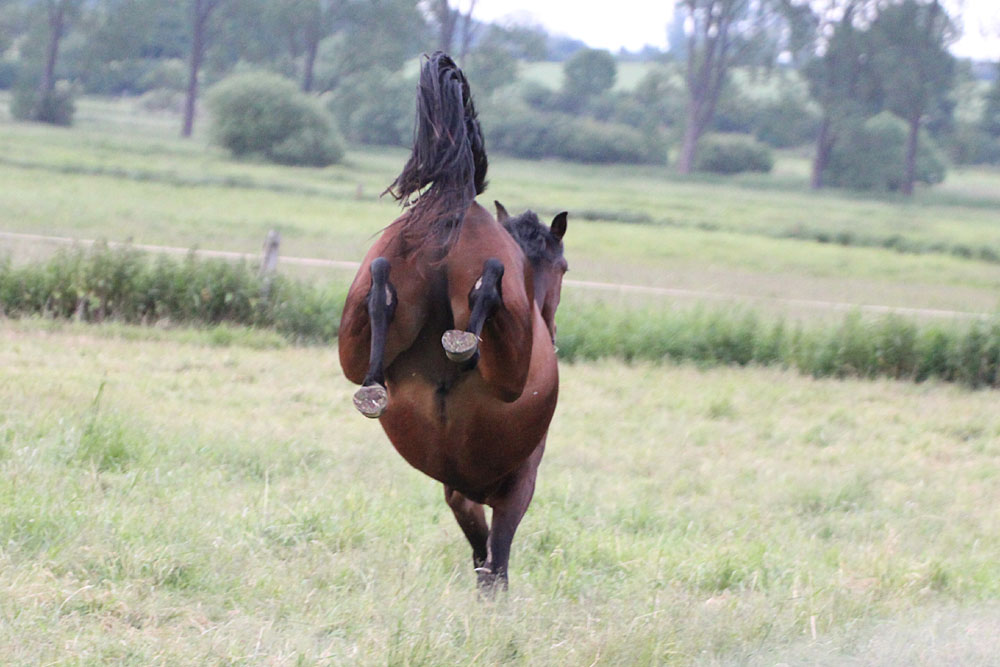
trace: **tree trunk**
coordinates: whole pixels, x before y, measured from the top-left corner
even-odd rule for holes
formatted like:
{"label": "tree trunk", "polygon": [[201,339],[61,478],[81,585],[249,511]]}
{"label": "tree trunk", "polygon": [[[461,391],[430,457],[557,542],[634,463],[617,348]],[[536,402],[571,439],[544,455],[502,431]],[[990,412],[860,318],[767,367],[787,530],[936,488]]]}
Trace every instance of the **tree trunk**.
{"label": "tree trunk", "polygon": [[193,4],[192,29],[192,43],[189,63],[188,82],[184,110],[182,137],[189,138],[192,134],[195,116],[199,75],[204,55],[207,23],[212,12],[218,4],[218,0],[194,0]]}
{"label": "tree trunk", "polygon": [[824,174],[828,164],[833,145],[833,136],[831,130],[831,122],[828,115],[824,115],[822,119],[816,144],[816,152],[812,166],[811,180],[810,184],[812,189],[820,189],[824,187]]}
{"label": "tree trunk", "polygon": [[697,144],[700,136],[697,119],[698,114],[696,109],[695,102],[691,101],[688,105],[687,120],[685,127],[680,154],[678,158],[677,171],[682,174],[689,174],[693,171],[697,148]]}
{"label": "tree trunk", "polygon": [[438,23],[439,32],[438,37],[438,49],[446,53],[450,54],[454,41],[454,35],[458,17],[458,10],[452,10],[448,3],[448,0],[436,0],[432,6],[432,10]]}
{"label": "tree trunk", "polygon": [[55,86],[55,71],[60,43],[64,29],[64,20],[65,4],[60,1],[54,6],[50,5],[48,18],[49,28],[49,39],[46,51],[46,58],[42,81],[39,90],[43,99],[51,94]]}
{"label": "tree trunk", "polygon": [[908,196],[912,196],[914,189],[914,184],[916,176],[916,165],[919,135],[920,125],[920,117],[919,115],[909,119],[909,131],[907,141],[904,171],[904,176],[901,189],[902,193]]}
{"label": "tree trunk", "polygon": [[314,84],[314,74],[316,58],[317,58],[319,39],[313,40],[311,38],[307,46],[304,68],[302,87],[304,92],[311,92]]}

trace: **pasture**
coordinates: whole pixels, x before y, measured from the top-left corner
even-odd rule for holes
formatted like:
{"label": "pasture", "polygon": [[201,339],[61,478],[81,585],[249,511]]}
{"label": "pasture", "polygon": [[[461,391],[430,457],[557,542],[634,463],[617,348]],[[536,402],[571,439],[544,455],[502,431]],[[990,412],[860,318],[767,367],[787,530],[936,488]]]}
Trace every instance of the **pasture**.
{"label": "pasture", "polygon": [[[408,467],[373,423],[355,414],[334,348],[293,346],[269,331],[75,324],[40,320],[0,320],[0,664],[584,664],[988,664],[1000,651],[995,629],[1000,622],[1000,422],[995,393],[936,383],[811,379],[790,371],[604,361],[563,364],[561,395],[534,501],[513,543],[510,593],[492,602],[477,599],[467,546],[436,484]],[[771,176],[683,179],[662,169],[531,163],[493,155],[487,201],[500,198],[510,210],[571,211],[566,244],[572,279],[690,289],[687,297],[630,296],[567,286],[565,309],[581,298],[676,309],[702,301],[750,303],[820,322],[830,311],[787,299],[991,313],[1000,301],[1000,265],[984,250],[1000,252],[1000,174],[986,170],[953,172],[945,184],[908,200],[806,191],[806,159],[789,152]],[[73,131],[0,123],[0,231],[254,252],[269,228],[282,230],[283,254],[355,261],[398,208],[378,195],[404,162],[403,150],[354,148],[345,164],[317,171],[232,161],[203,142],[175,140],[176,118],[139,113],[126,101],[84,100]],[[0,253],[19,263],[47,257],[55,246],[45,241],[2,239]],[[349,271],[281,269],[324,282],[347,282]]]}
{"label": "pasture", "polygon": [[436,484],[409,468],[385,440],[378,425],[355,414],[333,350],[287,347],[265,337],[228,345],[218,337],[113,327],[8,322],[2,325],[0,456],[0,614],[0,662],[70,664],[737,664],[791,655],[836,665],[852,659],[868,664],[983,662],[997,650],[1000,525],[997,520],[1000,426],[995,394],[930,384],[810,380],[788,372],[597,363],[564,366],[562,394],[536,496],[514,543],[510,594],[494,602],[477,601],[468,551]]}

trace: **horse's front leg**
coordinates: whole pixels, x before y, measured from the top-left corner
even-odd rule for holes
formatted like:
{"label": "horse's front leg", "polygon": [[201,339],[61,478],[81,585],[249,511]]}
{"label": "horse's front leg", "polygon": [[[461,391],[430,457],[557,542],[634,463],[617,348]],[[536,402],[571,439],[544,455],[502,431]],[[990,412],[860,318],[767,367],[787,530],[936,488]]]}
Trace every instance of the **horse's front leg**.
{"label": "horse's front leg", "polygon": [[488,318],[492,316],[502,301],[502,279],[504,272],[504,266],[497,258],[490,258],[484,263],[483,272],[468,295],[468,302],[470,313],[469,321],[464,332],[456,329],[446,331],[442,337],[442,344],[449,359],[458,363],[469,362],[470,367],[474,366],[479,356],[478,348],[482,330]]}
{"label": "horse's front leg", "polygon": [[372,282],[367,298],[367,307],[371,333],[369,363],[367,372],[362,382],[362,387],[354,394],[354,404],[361,413],[370,418],[381,417],[388,405],[388,393],[385,386],[384,367],[385,350],[389,326],[393,319],[397,303],[396,290],[389,281],[390,262],[382,256],[371,261],[370,270]]}

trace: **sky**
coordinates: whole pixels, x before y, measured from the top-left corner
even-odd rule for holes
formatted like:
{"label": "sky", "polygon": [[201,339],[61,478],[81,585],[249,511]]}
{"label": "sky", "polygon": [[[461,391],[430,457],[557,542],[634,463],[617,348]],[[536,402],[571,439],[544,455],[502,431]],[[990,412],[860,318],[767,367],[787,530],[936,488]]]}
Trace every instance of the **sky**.
{"label": "sky", "polygon": [[[566,35],[579,39],[594,48],[638,50],[647,44],[664,50],[667,46],[666,27],[672,16],[673,0],[614,0],[610,2],[578,0],[477,0],[474,12],[475,19],[490,22],[511,17],[520,23],[540,23],[551,33]],[[957,56],[1000,61],[1000,0],[950,0],[949,5],[961,4],[965,24],[962,38],[952,47]],[[453,5],[465,10],[469,5],[469,0],[453,0]],[[982,31],[991,29],[992,36],[984,36]]]}

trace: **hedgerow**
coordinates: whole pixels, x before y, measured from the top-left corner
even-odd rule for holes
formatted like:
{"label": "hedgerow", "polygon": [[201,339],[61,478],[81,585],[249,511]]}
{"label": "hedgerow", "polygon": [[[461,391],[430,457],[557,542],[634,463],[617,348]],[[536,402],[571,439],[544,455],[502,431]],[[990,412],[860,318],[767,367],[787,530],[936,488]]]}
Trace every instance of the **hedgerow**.
{"label": "hedgerow", "polygon": [[[1000,317],[923,323],[896,315],[865,317],[855,311],[836,324],[791,322],[778,317],[763,317],[752,310],[731,308],[674,310],[659,307],[627,308],[567,298],[559,312],[559,357],[568,362],[614,358],[627,361],[690,362],[706,366],[780,366],[818,377],[888,378],[921,382],[932,378],[973,387],[1000,387]],[[268,285],[249,263],[201,258],[192,253],[184,257],[151,256],[127,246],[113,248],[99,243],[87,249],[75,248],[62,251],[47,262],[15,267],[9,260],[0,262],[0,311],[10,317],[37,316],[53,318],[145,324],[211,325],[232,324],[274,330],[295,343],[330,343],[335,339],[346,290],[344,284],[318,285],[276,275]]]}

